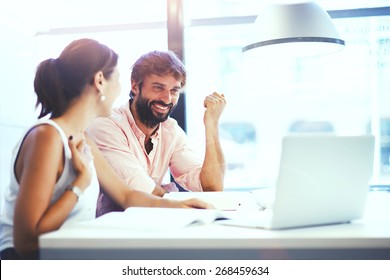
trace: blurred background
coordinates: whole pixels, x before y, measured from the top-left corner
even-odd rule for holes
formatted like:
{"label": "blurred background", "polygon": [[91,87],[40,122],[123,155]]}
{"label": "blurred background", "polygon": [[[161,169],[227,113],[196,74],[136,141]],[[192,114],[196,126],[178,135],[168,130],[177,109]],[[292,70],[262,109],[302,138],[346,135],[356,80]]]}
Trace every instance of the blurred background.
{"label": "blurred background", "polygon": [[330,15],[346,45],[342,51],[326,55],[297,58],[255,58],[246,56],[242,51],[248,40],[258,13],[270,1],[264,0],[149,0],[138,1],[60,0],[0,0],[0,32],[1,36],[0,67],[0,185],[2,190],[9,180],[11,150],[26,128],[36,121],[37,113],[34,107],[36,100],[33,88],[33,81],[36,67],[40,61],[52,57],[57,57],[65,46],[73,40],[84,37],[96,39],[114,49],[120,56],[119,66],[123,93],[117,101],[116,106],[127,100],[130,87],[130,67],[141,54],[155,49],[175,51],[184,62],[188,72],[188,84],[181,98],[181,104],[174,116],[188,133],[190,140],[202,155],[204,150],[203,101],[205,96],[215,91],[225,93],[227,104],[220,123],[220,137],[228,164],[225,185],[226,189],[249,188],[272,185],[276,177],[282,137],[289,133],[332,133],[338,135],[357,135],[371,133],[377,137],[373,178],[370,183],[374,186],[389,186],[390,173],[390,0],[327,0],[317,1]]}

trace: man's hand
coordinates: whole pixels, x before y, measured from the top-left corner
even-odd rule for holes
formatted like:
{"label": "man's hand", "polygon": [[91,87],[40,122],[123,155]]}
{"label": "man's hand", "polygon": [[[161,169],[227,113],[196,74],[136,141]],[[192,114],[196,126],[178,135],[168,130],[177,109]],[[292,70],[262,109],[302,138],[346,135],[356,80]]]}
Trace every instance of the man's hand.
{"label": "man's hand", "polygon": [[163,189],[167,192],[178,192],[179,190],[175,183],[173,182],[171,182],[167,184],[163,184],[161,185]]}
{"label": "man's hand", "polygon": [[152,194],[158,196],[163,197],[165,193],[174,192],[178,192],[179,190],[174,182],[171,182],[171,183],[159,185],[156,184],[155,188],[152,193]]}
{"label": "man's hand", "polygon": [[211,125],[218,126],[218,123],[223,110],[224,110],[226,104],[226,100],[225,99],[224,94],[220,94],[216,92],[212,94],[207,96],[206,97],[204,101],[204,107],[206,108],[204,116],[204,123],[207,127],[207,125]]}

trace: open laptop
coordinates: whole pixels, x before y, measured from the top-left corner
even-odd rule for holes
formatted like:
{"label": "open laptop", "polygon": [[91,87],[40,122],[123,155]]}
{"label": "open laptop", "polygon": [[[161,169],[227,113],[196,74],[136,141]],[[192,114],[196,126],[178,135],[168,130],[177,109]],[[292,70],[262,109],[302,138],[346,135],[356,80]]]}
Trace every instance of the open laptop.
{"label": "open laptop", "polygon": [[[272,202],[266,203],[273,206],[263,211],[236,211],[230,214],[230,219],[220,221],[218,222],[228,225],[255,227],[270,229],[279,229],[341,223],[361,218],[364,212],[365,203],[369,188],[369,181],[372,174],[375,138],[371,135],[355,136],[338,136],[327,134],[289,134],[283,138],[279,171]],[[263,190],[259,189],[250,193],[255,196],[257,202],[261,200]]]}
{"label": "open laptop", "polygon": [[[271,229],[277,229],[321,225],[347,222],[363,217],[365,203],[369,188],[369,181],[372,175],[375,138],[371,135],[357,136],[348,136],[293,134],[284,137],[282,143],[282,150],[279,171],[272,208],[262,212],[255,212],[238,215],[234,219],[222,221],[226,224],[261,227]],[[261,195],[261,191],[255,195]]]}

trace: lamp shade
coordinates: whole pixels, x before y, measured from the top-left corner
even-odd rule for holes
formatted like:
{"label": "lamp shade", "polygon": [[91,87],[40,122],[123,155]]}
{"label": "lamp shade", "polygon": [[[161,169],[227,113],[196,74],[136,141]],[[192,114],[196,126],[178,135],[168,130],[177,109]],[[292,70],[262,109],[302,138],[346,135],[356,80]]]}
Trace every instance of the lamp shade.
{"label": "lamp shade", "polygon": [[345,41],[341,39],[328,13],[315,2],[301,2],[303,3],[285,4],[271,4],[266,6],[258,16],[254,24],[253,38],[253,42],[244,47],[242,51],[251,55],[260,56],[282,56],[295,57],[320,55],[337,51],[344,47]]}

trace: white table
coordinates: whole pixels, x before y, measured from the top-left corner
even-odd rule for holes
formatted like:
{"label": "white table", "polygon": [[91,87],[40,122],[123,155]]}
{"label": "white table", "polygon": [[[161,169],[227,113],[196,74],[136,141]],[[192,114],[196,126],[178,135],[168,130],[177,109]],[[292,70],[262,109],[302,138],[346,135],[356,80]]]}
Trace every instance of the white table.
{"label": "white table", "polygon": [[320,226],[296,229],[274,231],[257,229],[233,227],[213,224],[207,225],[196,225],[178,229],[153,231],[143,230],[133,230],[119,227],[111,228],[95,226],[76,225],[40,236],[41,259],[135,259],[139,260],[146,259],[178,259],[182,260],[191,259],[234,259],[238,260],[255,259],[390,259],[390,192],[371,192],[369,197],[364,218],[347,224]]}

